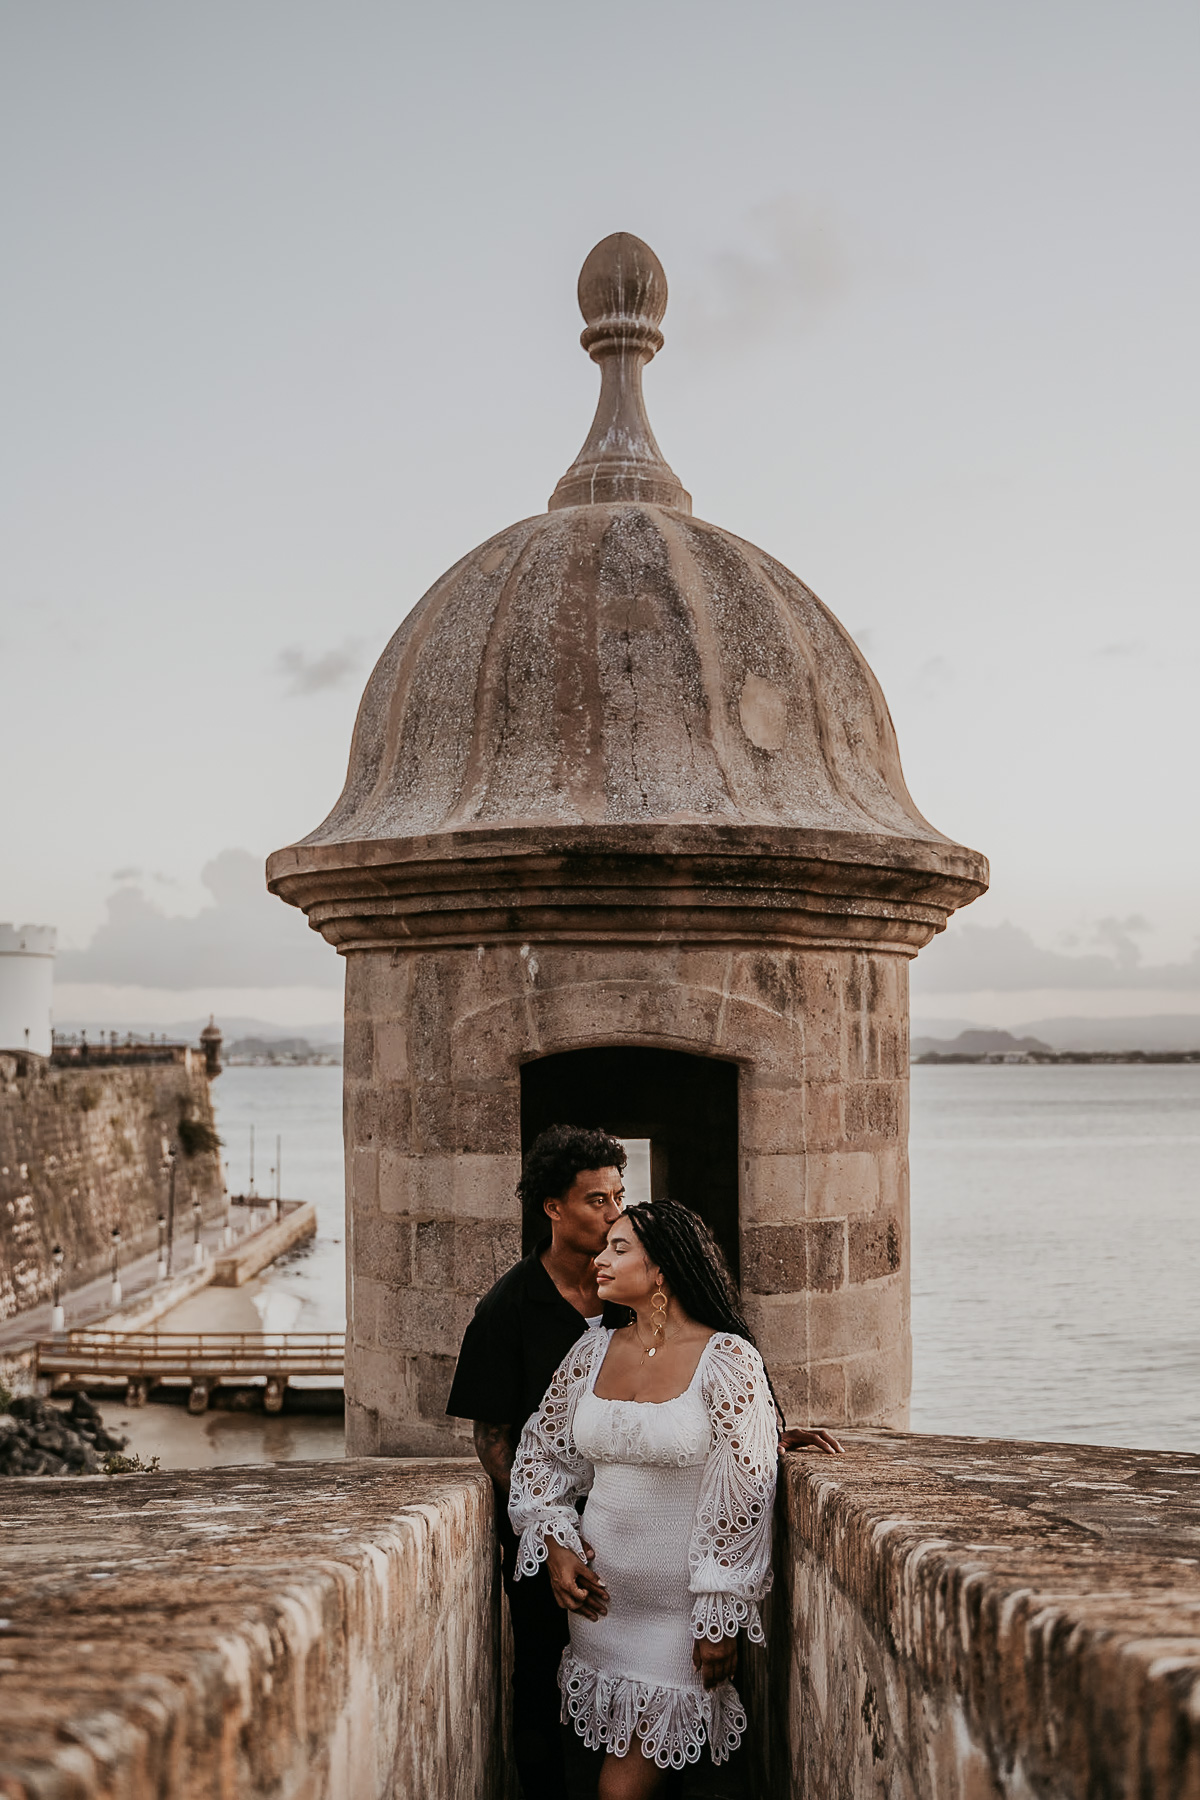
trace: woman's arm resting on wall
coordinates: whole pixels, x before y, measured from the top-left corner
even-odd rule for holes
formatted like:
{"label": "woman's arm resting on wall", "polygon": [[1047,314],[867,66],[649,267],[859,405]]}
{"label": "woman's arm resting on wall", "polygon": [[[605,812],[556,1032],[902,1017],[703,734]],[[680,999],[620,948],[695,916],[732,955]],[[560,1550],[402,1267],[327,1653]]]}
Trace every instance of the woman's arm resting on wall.
{"label": "woman's arm resting on wall", "polygon": [[788,1451],[804,1448],[816,1449],[829,1454],[844,1454],[844,1448],[827,1430],[816,1428],[811,1429],[794,1427],[783,1430],[779,1438],[779,1447],[781,1451]]}

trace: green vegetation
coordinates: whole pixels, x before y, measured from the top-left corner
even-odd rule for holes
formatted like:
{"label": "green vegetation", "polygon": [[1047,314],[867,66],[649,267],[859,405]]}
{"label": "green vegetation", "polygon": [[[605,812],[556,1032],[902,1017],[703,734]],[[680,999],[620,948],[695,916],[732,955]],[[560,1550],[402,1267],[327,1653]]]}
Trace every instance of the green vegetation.
{"label": "green vegetation", "polygon": [[121,1452],[113,1452],[106,1457],[104,1464],[104,1474],[112,1476],[134,1473],[158,1473],[160,1466],[160,1458],[156,1455],[147,1463],[138,1454],[128,1455]]}
{"label": "green vegetation", "polygon": [[178,1128],[178,1139],[184,1154],[189,1158],[201,1154],[217,1154],[223,1141],[212,1127],[205,1122],[189,1115],[180,1117]]}

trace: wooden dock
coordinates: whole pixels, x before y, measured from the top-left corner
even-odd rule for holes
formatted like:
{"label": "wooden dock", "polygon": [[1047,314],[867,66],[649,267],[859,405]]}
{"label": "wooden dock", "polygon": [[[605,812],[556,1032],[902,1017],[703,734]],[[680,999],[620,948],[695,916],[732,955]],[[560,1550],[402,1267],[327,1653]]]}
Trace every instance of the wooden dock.
{"label": "wooden dock", "polygon": [[324,1376],[341,1381],[344,1370],[344,1333],[194,1333],[81,1331],[37,1343],[36,1374],[50,1383],[51,1389],[126,1384],[126,1404],[143,1405],[153,1387],[164,1382],[189,1384],[188,1408],[193,1414],[205,1412],[214,1386],[265,1383],[264,1405],[267,1412],[280,1412],[288,1382],[294,1376]]}

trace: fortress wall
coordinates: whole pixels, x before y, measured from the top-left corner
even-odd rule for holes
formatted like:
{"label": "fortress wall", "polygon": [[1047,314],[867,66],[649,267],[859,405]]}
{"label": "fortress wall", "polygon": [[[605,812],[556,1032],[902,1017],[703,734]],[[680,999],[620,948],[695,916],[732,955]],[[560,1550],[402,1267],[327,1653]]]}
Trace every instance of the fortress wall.
{"label": "fortress wall", "polygon": [[63,1290],[79,1286],[108,1270],[113,1227],[120,1226],[125,1261],[154,1247],[157,1215],[166,1207],[167,1183],[160,1170],[164,1138],[179,1150],[176,1184],[176,1237],[190,1226],[193,1188],[208,1218],[223,1207],[223,1181],[218,1153],[201,1149],[189,1157],[180,1141],[180,1124],[186,1119],[213,1130],[214,1118],[202,1055],[189,1052],[185,1061],[145,1066],[56,1067],[39,1059],[0,1055],[0,1320],[49,1298],[51,1289],[51,1251],[57,1242],[64,1250]]}
{"label": "fortress wall", "polygon": [[223,1469],[177,1475],[5,1481],[0,1571],[5,1617],[0,1639],[0,1792],[19,1800],[70,1794],[74,1800],[145,1800],[202,1795],[280,1800],[510,1800],[496,1697],[500,1635],[491,1486],[475,1464],[391,1460]]}
{"label": "fortress wall", "polygon": [[771,1603],[769,1665],[755,1652],[749,1685],[771,1736],[760,1748],[760,1788],[775,1800],[876,1800],[1187,1800],[1200,1798],[1200,1456],[1076,1446],[884,1435],[852,1438],[846,1457],[789,1456],[777,1514],[777,1588]]}
{"label": "fortress wall", "polygon": [[[510,1800],[499,1604],[490,1486],[473,1460],[368,1459],[132,1477],[3,1481],[0,1544],[0,1790],[13,1799],[179,1800],[202,1793],[258,1800]],[[877,1433],[852,1435],[844,1459],[791,1454],[781,1482],[768,1653],[745,1651],[739,1680],[758,1730],[750,1792],[780,1800],[1190,1800],[1200,1798],[1200,1456]]]}

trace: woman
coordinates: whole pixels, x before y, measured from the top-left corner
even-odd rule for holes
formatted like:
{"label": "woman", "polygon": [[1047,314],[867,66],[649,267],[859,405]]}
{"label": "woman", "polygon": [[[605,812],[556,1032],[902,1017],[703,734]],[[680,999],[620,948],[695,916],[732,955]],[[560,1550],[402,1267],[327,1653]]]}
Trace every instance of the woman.
{"label": "woman", "polygon": [[[642,1800],[656,1792],[667,1769],[696,1761],[706,1741],[717,1764],[739,1746],[747,1720],[733,1684],[738,1631],[763,1642],[758,1605],[770,1585],[770,1533],[777,1460],[776,1416],[770,1386],[718,1248],[706,1227],[687,1207],[664,1201],[630,1207],[612,1226],[595,1268],[602,1298],[631,1309],[631,1322],[617,1330],[588,1330],[559,1367],[538,1415],[524,1427],[512,1473],[509,1515],[521,1539],[515,1574],[532,1575],[547,1556],[556,1597],[570,1610],[570,1644],[559,1671],[566,1713],[590,1749],[606,1748],[598,1800]],[[574,1500],[589,1496],[581,1522]]]}

